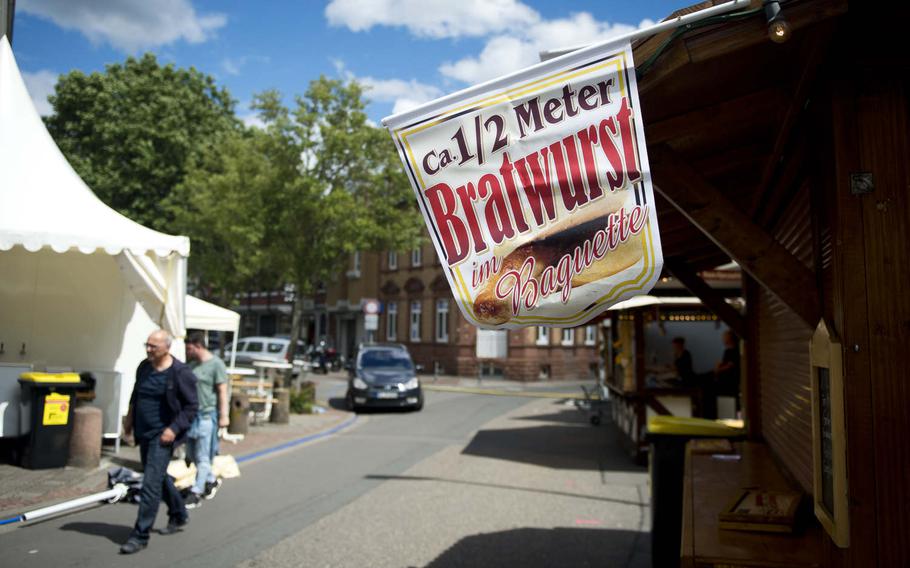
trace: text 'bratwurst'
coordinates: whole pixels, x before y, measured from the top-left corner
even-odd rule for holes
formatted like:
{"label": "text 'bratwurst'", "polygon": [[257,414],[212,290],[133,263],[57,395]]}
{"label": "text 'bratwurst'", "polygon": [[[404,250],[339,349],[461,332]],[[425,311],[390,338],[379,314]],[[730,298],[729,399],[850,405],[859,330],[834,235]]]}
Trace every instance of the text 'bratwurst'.
{"label": "text 'bratwurst'", "polygon": [[[454,188],[442,182],[424,190],[444,249],[447,263],[451,266],[463,261],[472,250],[478,254],[537,228],[557,222],[557,199],[561,199],[563,208],[570,218],[573,211],[638,181],[642,176],[637,166],[631,106],[624,96],[616,114],[579,130],[575,133],[514,161],[505,151],[498,174],[488,173],[479,179]],[[598,173],[596,152],[603,156],[607,167]],[[479,215],[485,220],[491,244],[479,224]],[[523,194],[529,209],[523,204],[519,190]],[[558,197],[554,197],[554,185],[558,186]],[[601,185],[601,178],[607,183],[605,187]]]}

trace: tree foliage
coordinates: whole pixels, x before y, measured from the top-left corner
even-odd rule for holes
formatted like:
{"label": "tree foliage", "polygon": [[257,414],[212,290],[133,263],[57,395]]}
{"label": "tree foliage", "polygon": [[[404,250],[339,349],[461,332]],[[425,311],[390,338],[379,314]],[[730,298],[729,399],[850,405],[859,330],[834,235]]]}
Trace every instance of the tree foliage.
{"label": "tree foliage", "polygon": [[[357,83],[318,78],[290,109],[276,90],[259,94],[253,103],[265,127],[248,130],[234,117],[234,104],[226,90],[217,87],[212,78],[194,70],[161,65],[149,54],[89,75],[76,71],[61,77],[51,100],[55,113],[46,120],[48,129],[77,171],[102,200],[138,222],[166,232],[187,234],[192,240],[191,274],[203,295],[227,303],[236,293],[253,288],[266,289],[289,283],[295,285],[298,298],[313,293],[320,282],[328,283],[344,270],[354,251],[410,248],[419,241],[422,223],[392,142],[385,131],[368,123],[362,89]],[[295,301],[292,346],[296,344],[303,304]]]}
{"label": "tree foliage", "polygon": [[318,282],[325,282],[341,272],[353,251],[410,247],[418,241],[421,229],[413,198],[393,145],[386,132],[368,123],[362,89],[356,82],[343,82],[322,77],[311,83],[305,94],[296,98],[296,107],[292,110],[283,105],[278,91],[267,91],[257,96],[253,105],[259,112],[269,138],[269,148],[280,189],[274,196],[276,208],[268,240],[274,248],[272,257],[286,279],[298,286],[302,293],[311,293]]}
{"label": "tree foliage", "polygon": [[211,149],[223,133],[236,129],[240,126],[234,114],[234,103],[226,90],[216,86],[213,78],[193,69],[179,69],[172,65],[160,65],[154,55],[147,54],[140,58],[129,58],[122,64],[108,65],[103,73],[96,72],[88,75],[76,70],[61,76],[50,99],[54,112],[46,121],[48,130],[75,169],[102,201],[143,225],[171,232],[172,212],[163,204],[184,177],[188,161],[196,152]]}
{"label": "tree foliage", "polygon": [[229,306],[235,294],[245,290],[275,285],[275,277],[269,278],[269,264],[266,234],[272,212],[269,200],[274,188],[274,178],[269,159],[265,153],[266,134],[255,129],[245,132],[228,132],[208,151],[196,153],[188,162],[186,176],[168,200],[169,211],[174,217],[173,231],[191,236],[192,254],[189,265],[191,273],[201,295]]}
{"label": "tree foliage", "polygon": [[[418,242],[422,231],[420,218],[393,144],[385,131],[368,123],[361,87],[356,83],[321,78],[312,82],[304,95],[296,97],[294,109],[288,108],[277,91],[267,91],[256,96],[253,107],[258,111],[265,128],[223,138],[203,155],[191,161],[185,182],[180,186],[173,202],[180,227],[193,238],[195,274],[202,282],[219,283],[222,291],[240,291],[246,282],[255,281],[261,287],[283,283],[294,284],[298,299],[314,292],[318,283],[329,282],[343,271],[355,251],[409,248]],[[294,302],[291,345],[295,347],[302,313],[302,301]]]}

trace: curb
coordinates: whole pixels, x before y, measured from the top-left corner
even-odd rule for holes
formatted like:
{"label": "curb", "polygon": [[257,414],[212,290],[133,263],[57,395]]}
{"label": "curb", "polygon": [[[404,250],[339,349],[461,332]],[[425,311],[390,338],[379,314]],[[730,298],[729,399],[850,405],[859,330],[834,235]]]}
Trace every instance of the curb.
{"label": "curb", "polygon": [[[285,442],[240,456],[234,459],[239,464],[249,462],[262,457],[327,437],[342,431],[354,425],[359,417],[355,414],[341,423],[305,436]],[[28,512],[66,501],[53,500],[45,503],[36,503],[25,506],[25,510],[5,519],[0,519],[0,526],[24,522],[20,515]],[[69,512],[63,512],[58,516],[64,516],[68,514],[84,511],[88,507],[83,507]],[[97,473],[107,470],[105,466],[99,466]]]}
{"label": "curb", "polygon": [[235,458],[235,461],[239,464],[250,461],[277,452],[297,446],[312,441],[327,437],[346,429],[354,424],[358,420],[358,416],[355,414],[342,423],[322,431],[307,435],[299,438],[257,451]]}
{"label": "curb", "polygon": [[501,396],[521,397],[532,398],[567,399],[582,399],[585,397],[577,393],[557,392],[541,392],[515,391],[500,389],[473,387],[431,385],[423,384],[422,389],[430,391],[447,392]]}

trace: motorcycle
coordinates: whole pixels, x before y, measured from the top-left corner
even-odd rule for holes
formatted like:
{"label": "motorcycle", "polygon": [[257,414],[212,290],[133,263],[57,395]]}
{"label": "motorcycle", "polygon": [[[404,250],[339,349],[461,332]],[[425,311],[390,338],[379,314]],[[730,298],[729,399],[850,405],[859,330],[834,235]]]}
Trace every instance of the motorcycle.
{"label": "motorcycle", "polygon": [[308,354],[308,360],[312,363],[314,372],[326,374],[330,371],[340,371],[343,367],[343,359],[334,347],[326,346],[325,342],[321,342],[318,346],[312,347]]}

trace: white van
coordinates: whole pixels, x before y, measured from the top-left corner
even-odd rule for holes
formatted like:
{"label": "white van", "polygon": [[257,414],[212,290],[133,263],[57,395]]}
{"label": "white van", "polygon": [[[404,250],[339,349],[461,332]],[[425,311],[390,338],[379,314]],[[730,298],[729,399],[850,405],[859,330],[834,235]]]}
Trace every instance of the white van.
{"label": "white van", "polygon": [[[249,337],[239,339],[237,344],[236,365],[251,365],[255,361],[280,362],[284,363],[288,362],[288,348],[291,340],[285,338],[267,337]],[[299,358],[303,356],[306,347],[303,341],[299,341],[295,357]],[[230,359],[230,344],[226,350],[226,359]]]}

